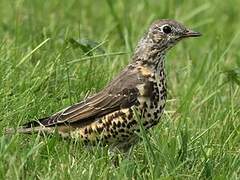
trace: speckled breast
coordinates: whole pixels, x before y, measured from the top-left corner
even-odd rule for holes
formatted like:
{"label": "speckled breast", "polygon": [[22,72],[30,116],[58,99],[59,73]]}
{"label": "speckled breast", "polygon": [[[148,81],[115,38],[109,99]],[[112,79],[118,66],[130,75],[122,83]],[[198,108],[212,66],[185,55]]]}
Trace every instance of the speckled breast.
{"label": "speckled breast", "polygon": [[139,103],[138,109],[141,113],[142,117],[143,125],[146,129],[148,129],[152,127],[158,123],[162,115],[165,106],[167,94],[166,89],[166,84],[165,79],[164,72],[163,70],[158,74],[154,73],[148,80],[145,84],[146,85],[139,86],[140,96],[138,99]]}

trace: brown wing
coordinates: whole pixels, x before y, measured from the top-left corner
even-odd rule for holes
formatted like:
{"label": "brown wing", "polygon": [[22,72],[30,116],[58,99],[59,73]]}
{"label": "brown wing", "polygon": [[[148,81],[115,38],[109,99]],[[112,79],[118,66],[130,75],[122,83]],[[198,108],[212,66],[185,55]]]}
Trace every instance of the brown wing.
{"label": "brown wing", "polygon": [[123,72],[108,85],[105,89],[93,96],[60,112],[53,116],[48,119],[45,119],[43,125],[48,126],[65,123],[68,124],[76,124],[80,126],[88,124],[95,121],[97,117],[101,117],[109,113],[113,112],[122,108],[127,108],[132,106],[136,103],[137,97],[139,93],[138,89],[135,87],[139,84],[143,83],[138,76],[137,70],[130,68],[126,68]]}

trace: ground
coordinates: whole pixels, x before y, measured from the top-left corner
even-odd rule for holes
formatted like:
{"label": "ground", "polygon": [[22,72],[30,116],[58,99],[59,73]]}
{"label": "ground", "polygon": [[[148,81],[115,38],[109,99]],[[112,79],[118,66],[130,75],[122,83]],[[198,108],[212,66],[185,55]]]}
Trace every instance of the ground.
{"label": "ground", "polygon": [[[164,0],[125,0],[121,1],[105,0],[100,1],[88,0],[48,1],[34,0],[0,0],[0,107],[0,179],[152,179],[238,179],[240,175],[240,71],[240,33],[239,10],[240,4],[239,0],[233,0],[228,2],[215,0],[190,1]],[[4,134],[4,127],[15,127],[32,119],[44,117],[72,104],[101,89],[129,62],[137,42],[152,21],[160,18],[171,18],[182,22],[189,27],[204,34],[201,38],[188,40],[180,43],[168,54],[166,62],[168,85],[168,100],[165,112],[160,124],[146,135],[144,131],[139,134],[143,140],[134,148],[131,157],[121,160],[119,168],[113,168],[106,148],[86,148],[79,142],[74,142],[55,135],[51,136],[25,135],[15,134],[11,136]]]}

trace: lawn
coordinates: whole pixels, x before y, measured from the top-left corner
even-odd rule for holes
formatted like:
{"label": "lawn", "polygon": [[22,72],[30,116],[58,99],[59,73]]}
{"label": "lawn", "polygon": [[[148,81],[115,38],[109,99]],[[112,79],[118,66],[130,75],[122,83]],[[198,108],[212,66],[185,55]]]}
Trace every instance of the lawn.
{"label": "lawn", "polygon": [[[48,1],[36,0],[0,0],[0,113],[0,179],[177,179],[240,179],[240,49],[240,1],[234,0],[226,2],[217,0],[186,1],[168,0],[124,0],[120,1],[108,0],[97,1],[91,0],[69,0],[65,1],[55,0]],[[56,134],[52,136],[44,136],[15,134],[11,136],[4,134],[4,127],[16,127],[30,120],[47,116],[80,100],[100,90],[124,67],[130,62],[135,46],[142,35],[152,21],[161,18],[177,19],[189,27],[202,33],[202,37],[185,41],[180,43],[168,53],[166,61],[168,88],[168,100],[164,115],[160,123],[145,136],[144,132],[139,134],[143,139],[133,150],[130,158],[121,159],[119,167],[113,168],[106,148],[86,148],[79,142],[63,139]]]}

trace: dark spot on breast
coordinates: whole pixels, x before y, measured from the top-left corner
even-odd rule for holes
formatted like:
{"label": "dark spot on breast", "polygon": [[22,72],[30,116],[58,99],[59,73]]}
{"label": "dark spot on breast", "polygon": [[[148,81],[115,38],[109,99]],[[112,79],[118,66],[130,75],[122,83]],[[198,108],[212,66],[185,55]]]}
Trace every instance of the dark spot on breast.
{"label": "dark spot on breast", "polygon": [[163,90],[160,90],[160,94],[164,94],[166,92],[165,89],[161,89]]}
{"label": "dark spot on breast", "polygon": [[84,139],[83,143],[84,141],[84,144],[88,144],[90,141],[88,139]]}
{"label": "dark spot on breast", "polygon": [[141,103],[137,100],[135,103],[136,106],[139,106],[140,104]]}
{"label": "dark spot on breast", "polygon": [[111,115],[107,117],[107,119],[110,123],[114,118],[114,117],[115,116]]}
{"label": "dark spot on breast", "polygon": [[129,136],[133,135],[133,131],[130,131],[128,132]]}
{"label": "dark spot on breast", "polygon": [[122,117],[121,117],[123,121],[127,121],[126,116]]}
{"label": "dark spot on breast", "polygon": [[164,97],[166,96],[162,95],[160,96],[161,100],[164,100],[166,98]]}
{"label": "dark spot on breast", "polygon": [[107,121],[106,123],[105,121],[105,126],[109,127],[111,123],[111,121]]}
{"label": "dark spot on breast", "polygon": [[129,69],[131,70],[135,68],[135,66],[131,64],[129,64],[128,66],[128,70]]}
{"label": "dark spot on breast", "polygon": [[124,129],[122,128],[118,130],[119,133],[123,133],[124,131]]}
{"label": "dark spot on breast", "polygon": [[90,127],[88,131],[90,135],[93,131],[91,127]]}
{"label": "dark spot on breast", "polygon": [[134,121],[129,122],[129,126],[131,126],[137,123],[136,120],[132,120]]}
{"label": "dark spot on breast", "polygon": [[149,65],[149,61],[147,60],[145,60],[141,59],[143,65]]}
{"label": "dark spot on breast", "polygon": [[98,127],[97,130],[98,133],[100,134],[103,130],[103,128],[102,127]]}
{"label": "dark spot on breast", "polygon": [[131,118],[132,120],[133,115],[131,112],[128,116],[129,121]]}
{"label": "dark spot on breast", "polygon": [[148,107],[147,103],[145,102],[144,101],[143,106],[144,109]]}
{"label": "dark spot on breast", "polygon": [[154,118],[157,119],[158,117],[158,113],[156,112],[154,112]]}
{"label": "dark spot on breast", "polygon": [[120,128],[121,126],[121,122],[119,120],[117,123],[117,127]]}
{"label": "dark spot on breast", "polygon": [[133,112],[133,111],[130,107],[129,109],[129,113],[132,114]]}
{"label": "dark spot on breast", "polygon": [[117,131],[120,133],[124,132],[124,129],[122,128]]}
{"label": "dark spot on breast", "polygon": [[123,143],[124,141],[124,139],[119,139],[119,141],[118,139],[119,143]]}
{"label": "dark spot on breast", "polygon": [[143,126],[145,126],[149,123],[145,121],[143,124]]}
{"label": "dark spot on breast", "polygon": [[117,125],[115,121],[112,122],[112,128],[113,126],[114,130]]}
{"label": "dark spot on breast", "polygon": [[130,136],[127,134],[122,134],[121,136],[124,138],[128,138]]}
{"label": "dark spot on breast", "polygon": [[165,109],[164,108],[166,104],[164,103],[161,107],[161,109]]}

